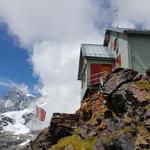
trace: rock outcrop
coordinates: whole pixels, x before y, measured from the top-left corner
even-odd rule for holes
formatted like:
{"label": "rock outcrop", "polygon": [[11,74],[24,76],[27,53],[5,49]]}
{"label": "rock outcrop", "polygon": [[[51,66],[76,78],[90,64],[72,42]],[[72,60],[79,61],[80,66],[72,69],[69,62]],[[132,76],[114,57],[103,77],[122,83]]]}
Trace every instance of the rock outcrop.
{"label": "rock outcrop", "polygon": [[77,121],[76,114],[72,114],[58,113],[54,113],[52,118],[51,120],[50,127],[44,130],[39,134],[34,142],[30,142],[30,146],[29,144],[25,149],[32,150],[30,149],[37,150],[43,150],[47,149],[53,145],[57,143],[58,140],[66,136],[69,136],[73,134],[73,132],[77,127]]}
{"label": "rock outcrop", "polygon": [[89,93],[89,97],[82,100],[80,109],[74,114],[63,114],[57,113],[53,114],[53,115],[49,129],[46,129],[46,135],[44,131],[39,135],[35,141],[31,143],[30,147],[35,150],[39,149],[44,150],[44,149],[55,150],[92,150],[139,150],[143,149],[147,150],[150,149],[150,70],[146,71],[145,75],[141,75],[136,71],[129,69],[118,68],[112,72],[112,74],[107,77],[103,87],[100,91],[96,91]]}

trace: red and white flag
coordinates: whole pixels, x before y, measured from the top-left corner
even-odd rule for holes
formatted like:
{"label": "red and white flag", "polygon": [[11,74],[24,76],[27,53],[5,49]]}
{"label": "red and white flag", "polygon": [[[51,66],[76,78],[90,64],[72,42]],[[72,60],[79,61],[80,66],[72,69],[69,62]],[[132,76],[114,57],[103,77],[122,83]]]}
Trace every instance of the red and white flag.
{"label": "red and white flag", "polygon": [[38,117],[40,121],[44,121],[46,117],[46,112],[44,108],[43,109],[43,105],[39,105],[36,107],[37,113],[37,117]]}

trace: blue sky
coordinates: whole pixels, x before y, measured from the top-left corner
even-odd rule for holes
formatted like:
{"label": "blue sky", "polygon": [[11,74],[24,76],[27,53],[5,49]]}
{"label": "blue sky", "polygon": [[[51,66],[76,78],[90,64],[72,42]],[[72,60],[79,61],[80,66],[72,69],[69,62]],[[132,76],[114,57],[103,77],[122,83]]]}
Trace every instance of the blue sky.
{"label": "blue sky", "polygon": [[[17,41],[18,40],[16,40],[8,34],[7,33],[7,26],[4,24],[0,24],[0,80],[3,80],[3,82],[7,82],[11,80],[12,81],[19,85],[23,83],[25,84],[32,90],[34,85],[37,83],[37,78],[32,75],[32,67],[30,63],[28,62],[29,56],[27,50],[24,49],[18,46]],[[6,92],[9,88],[5,86],[0,85],[0,93]]]}

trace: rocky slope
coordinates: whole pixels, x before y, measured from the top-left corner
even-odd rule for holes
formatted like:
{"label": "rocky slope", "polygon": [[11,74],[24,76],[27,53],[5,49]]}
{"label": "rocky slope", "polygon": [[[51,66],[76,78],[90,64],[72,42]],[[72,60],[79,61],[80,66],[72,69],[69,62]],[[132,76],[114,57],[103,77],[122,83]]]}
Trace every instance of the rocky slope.
{"label": "rocky slope", "polygon": [[32,142],[24,149],[43,150],[47,149],[52,150],[139,150],[143,149],[147,150],[150,149],[150,69],[143,75],[138,74],[138,72],[133,70],[119,68],[114,70],[111,75],[107,76],[106,80],[103,87],[100,91],[91,91],[88,97],[81,102],[81,106],[79,110],[74,114],[66,114],[54,113],[49,127],[39,134],[35,141]]}

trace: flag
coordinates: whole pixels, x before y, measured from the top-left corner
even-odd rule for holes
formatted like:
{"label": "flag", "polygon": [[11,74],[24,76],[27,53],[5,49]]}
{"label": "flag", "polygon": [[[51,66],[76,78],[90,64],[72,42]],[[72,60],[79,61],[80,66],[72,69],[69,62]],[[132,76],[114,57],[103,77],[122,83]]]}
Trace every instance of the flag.
{"label": "flag", "polygon": [[39,111],[38,116],[40,121],[44,121],[46,116],[46,112],[43,108],[39,108]]}
{"label": "flag", "polygon": [[44,121],[46,117],[46,112],[44,108],[43,107],[44,105],[43,104],[41,105],[36,106],[36,115],[40,121]]}

